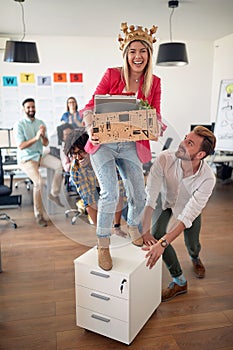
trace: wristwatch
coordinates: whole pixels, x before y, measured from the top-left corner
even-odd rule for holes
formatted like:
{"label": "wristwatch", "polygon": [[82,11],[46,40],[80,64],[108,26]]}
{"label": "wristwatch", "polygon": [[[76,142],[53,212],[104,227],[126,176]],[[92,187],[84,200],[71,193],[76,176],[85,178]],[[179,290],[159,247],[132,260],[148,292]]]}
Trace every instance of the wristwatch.
{"label": "wristwatch", "polygon": [[166,248],[169,244],[166,239],[162,238],[161,239],[160,238],[158,242],[162,245],[161,246],[164,248]]}

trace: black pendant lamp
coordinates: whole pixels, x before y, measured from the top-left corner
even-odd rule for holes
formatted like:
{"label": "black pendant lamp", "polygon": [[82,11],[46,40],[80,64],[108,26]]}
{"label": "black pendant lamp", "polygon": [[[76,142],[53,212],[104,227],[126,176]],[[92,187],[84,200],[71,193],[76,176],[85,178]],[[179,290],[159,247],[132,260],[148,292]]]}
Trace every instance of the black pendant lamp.
{"label": "black pendant lamp", "polygon": [[26,33],[24,17],[24,11],[22,3],[25,0],[13,0],[17,2],[21,5],[22,12],[22,16],[23,26],[24,32],[21,41],[16,41],[8,40],[6,43],[5,51],[4,56],[4,61],[7,62],[30,63],[39,63],[39,58],[37,49],[36,44],[35,42],[29,42],[23,41],[24,38]]}
{"label": "black pendant lamp", "polygon": [[9,62],[30,63],[39,63],[39,59],[36,44],[35,42],[15,41],[8,40],[6,43],[4,59],[5,62]]}
{"label": "black pendant lamp", "polygon": [[161,44],[160,43],[156,64],[159,66],[165,66],[169,67],[176,66],[183,66],[187,64],[188,64],[188,59],[186,49],[186,45],[183,43],[178,42],[174,42],[173,43],[172,38],[171,19],[174,12],[174,9],[178,7],[179,3],[179,1],[168,1],[168,7],[173,9],[172,10],[169,21],[170,25],[170,41],[172,42]]}

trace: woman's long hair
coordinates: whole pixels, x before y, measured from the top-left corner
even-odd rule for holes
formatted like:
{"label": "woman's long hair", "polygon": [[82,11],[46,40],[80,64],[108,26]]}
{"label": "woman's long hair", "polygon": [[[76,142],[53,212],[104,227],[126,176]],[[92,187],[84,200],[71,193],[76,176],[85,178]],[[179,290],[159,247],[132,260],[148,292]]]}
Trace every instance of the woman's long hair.
{"label": "woman's long hair", "polygon": [[72,96],[68,98],[66,102],[67,112],[69,112],[69,103],[68,105],[69,100],[72,100],[70,99],[74,100],[75,104],[75,109],[76,113],[78,109],[78,104],[76,98]]}
{"label": "woman's long hair", "polygon": [[[134,40],[140,42],[147,48],[148,54],[148,60],[144,73],[144,83],[143,81],[142,91],[145,97],[148,97],[150,93],[151,88],[153,79],[153,62],[152,57],[153,59],[153,54],[151,46],[146,42],[142,40]],[[124,62],[122,70],[122,76],[125,81],[127,91],[129,90],[129,86],[130,68],[128,60],[128,53],[130,45],[131,44],[128,44],[124,51],[123,56],[123,62]]]}

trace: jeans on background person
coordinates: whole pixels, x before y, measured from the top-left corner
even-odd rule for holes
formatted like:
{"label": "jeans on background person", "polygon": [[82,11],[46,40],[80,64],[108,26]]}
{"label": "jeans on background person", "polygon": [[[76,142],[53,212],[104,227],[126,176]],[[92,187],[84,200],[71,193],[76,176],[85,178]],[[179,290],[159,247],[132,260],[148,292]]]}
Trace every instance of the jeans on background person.
{"label": "jeans on background person", "polygon": [[91,162],[99,183],[101,189],[100,194],[100,198],[98,204],[97,233],[97,237],[100,238],[110,237],[113,219],[119,197],[118,179],[116,169],[116,164],[123,181],[126,192],[128,203],[127,225],[134,227],[139,225],[146,198],[144,178],[142,168],[142,164],[139,159],[136,152],[136,147],[134,142],[121,142],[119,143],[102,144],[100,148],[95,153],[91,155]]}

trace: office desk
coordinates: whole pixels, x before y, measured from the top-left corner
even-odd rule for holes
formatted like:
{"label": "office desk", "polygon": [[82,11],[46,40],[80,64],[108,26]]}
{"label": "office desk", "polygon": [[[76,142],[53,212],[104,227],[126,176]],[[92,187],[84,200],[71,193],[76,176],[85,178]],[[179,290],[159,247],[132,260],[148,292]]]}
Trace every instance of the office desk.
{"label": "office desk", "polygon": [[207,161],[209,165],[215,167],[216,176],[224,185],[224,183],[228,183],[232,181],[232,177],[233,159],[233,155],[227,155],[221,154],[223,155],[213,155],[206,158]]}
{"label": "office desk", "polygon": [[18,165],[19,164],[8,164],[4,163],[3,165],[4,177],[7,178],[9,177],[8,173],[10,172],[14,172],[14,178],[17,179],[23,179],[28,177],[20,168]]}
{"label": "office desk", "polygon": [[228,155],[230,156],[224,155],[211,155],[213,156],[208,156],[206,159],[207,162],[212,163],[229,163],[233,162],[233,155]]}

